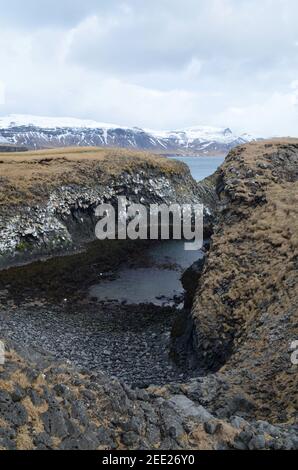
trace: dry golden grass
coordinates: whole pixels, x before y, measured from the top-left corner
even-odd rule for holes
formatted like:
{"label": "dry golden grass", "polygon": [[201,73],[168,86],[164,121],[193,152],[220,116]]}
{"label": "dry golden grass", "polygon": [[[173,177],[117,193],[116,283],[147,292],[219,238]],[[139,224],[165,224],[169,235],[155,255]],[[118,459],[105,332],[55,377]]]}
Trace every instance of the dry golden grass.
{"label": "dry golden grass", "polygon": [[22,403],[26,410],[28,414],[29,420],[30,425],[34,433],[38,434],[44,432],[44,425],[41,416],[44,413],[48,410],[48,405],[45,401],[44,404],[39,406],[33,405],[32,401],[31,400],[27,395],[22,401]]}
{"label": "dry golden grass", "polygon": [[27,425],[25,425],[18,428],[16,439],[16,442],[17,450],[33,450],[34,448],[33,440],[31,431]]}
{"label": "dry golden grass", "polygon": [[[260,406],[270,406],[271,419],[278,420],[280,411],[288,412],[287,419],[291,420],[294,412],[293,403],[297,403],[297,374],[290,374],[291,363],[288,349],[290,340],[298,337],[297,325],[298,311],[296,303],[298,296],[297,269],[298,243],[298,182],[294,181],[297,168],[291,155],[298,152],[298,139],[260,142],[240,147],[232,151],[221,169],[221,176],[225,184],[225,191],[220,195],[228,214],[221,220],[220,228],[213,237],[212,247],[200,285],[193,310],[198,332],[212,342],[221,341],[223,350],[233,337],[233,355],[221,370],[223,374],[247,371],[247,376],[242,383],[249,395],[253,395],[260,402]],[[279,331],[279,339],[274,341],[274,331]],[[234,187],[229,186],[231,179],[237,179]],[[269,318],[263,321],[262,316]]]}
{"label": "dry golden grass", "polygon": [[50,191],[62,185],[74,184],[91,186],[99,183],[103,184],[109,179],[125,172],[131,173],[138,169],[144,171],[157,169],[164,174],[178,174],[184,171],[184,164],[147,152],[134,151],[122,149],[107,149],[87,147],[79,148],[67,148],[15,153],[0,153],[0,206],[24,203],[40,202],[46,198]]}

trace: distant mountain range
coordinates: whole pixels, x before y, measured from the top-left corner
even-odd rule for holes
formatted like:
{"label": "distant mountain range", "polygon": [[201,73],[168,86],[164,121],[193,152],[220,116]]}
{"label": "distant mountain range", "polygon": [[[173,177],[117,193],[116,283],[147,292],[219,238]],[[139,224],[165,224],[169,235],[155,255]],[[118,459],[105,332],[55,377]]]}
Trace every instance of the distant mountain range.
{"label": "distant mountain range", "polygon": [[78,146],[119,147],[134,149],[141,149],[172,154],[211,155],[225,155],[229,150],[237,145],[258,139],[250,134],[235,134],[228,128],[219,128],[204,126],[199,126],[169,131],[159,131],[134,127],[126,127],[87,120],[82,120],[71,118],[51,118],[25,115],[10,115],[5,117],[0,117],[0,146],[4,147],[8,145],[16,147],[23,146],[29,149],[35,149],[59,147]]}

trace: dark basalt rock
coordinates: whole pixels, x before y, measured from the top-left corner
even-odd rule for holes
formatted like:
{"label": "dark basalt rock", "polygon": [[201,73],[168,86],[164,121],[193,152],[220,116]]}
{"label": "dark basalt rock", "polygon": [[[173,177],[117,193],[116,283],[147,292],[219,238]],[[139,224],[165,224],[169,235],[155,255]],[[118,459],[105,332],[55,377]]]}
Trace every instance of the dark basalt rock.
{"label": "dark basalt rock", "polygon": [[[151,163],[149,157],[139,161],[132,156],[123,163],[119,157],[119,173],[116,177],[108,173],[104,175],[101,172],[101,159],[97,162],[84,155],[84,171],[78,163],[67,159],[66,169],[73,172],[72,178],[83,179],[81,183],[68,183],[46,188],[34,187],[34,180],[28,198],[33,193],[38,195],[40,202],[23,199],[16,205],[9,202],[0,206],[0,269],[47,257],[52,257],[80,249],[96,239],[95,228],[98,219],[95,215],[96,208],[99,204],[108,203],[116,207],[118,196],[125,196],[130,203],[140,203],[148,206],[152,204],[204,204],[204,228],[205,236],[210,234],[213,217],[213,208],[215,196],[214,190],[208,184],[195,182],[191,176],[187,166],[176,162],[179,168],[169,160],[169,168],[164,169],[165,158],[153,156],[155,167]],[[38,160],[42,174],[45,158]],[[57,169],[58,175],[62,178],[65,171],[63,160],[60,175]],[[127,160],[131,163],[133,170],[127,171]],[[19,178],[22,179],[23,168],[21,165]],[[49,164],[56,165],[53,159],[49,159]]]}
{"label": "dark basalt rock", "polygon": [[206,255],[203,258],[198,260],[191,265],[183,274],[181,280],[183,287],[185,291],[185,308],[188,309],[192,307],[193,301],[194,296],[199,284],[199,280],[203,272],[204,267],[206,259]]}
{"label": "dark basalt rock", "polygon": [[28,151],[28,148],[24,146],[5,145],[2,144],[0,144],[0,153],[20,152],[24,152]]}
{"label": "dark basalt rock", "polygon": [[210,249],[199,288],[194,295],[191,318],[193,329],[189,337],[193,342],[198,364],[207,371],[215,371],[223,367],[230,383],[246,390],[252,402],[260,401],[258,410],[248,409],[241,411],[261,417],[271,418],[279,422],[294,419],[294,411],[292,405],[296,401],[297,379],[293,377],[289,349],[291,338],[297,337],[297,310],[296,301],[298,290],[294,250],[297,228],[297,210],[293,195],[297,193],[298,171],[298,142],[294,139],[250,144],[232,150],[217,173],[216,189],[219,199],[219,207]]}
{"label": "dark basalt rock", "polygon": [[[240,148],[230,154],[228,161],[221,170],[221,181],[217,188],[224,208],[217,221],[210,250],[205,262],[192,267],[184,277],[184,286],[194,297],[192,310],[184,309],[174,327],[172,335],[180,343],[179,359],[185,354],[185,367],[197,369],[197,376],[181,383],[177,381],[159,386],[151,386],[146,390],[131,387],[102,373],[91,372],[88,367],[78,368],[65,363],[42,350],[32,349],[29,336],[21,348],[18,336],[5,342],[6,356],[5,366],[0,366],[0,449],[177,449],[229,449],[246,450],[298,448],[298,429],[295,419],[297,387],[297,370],[290,360],[289,345],[297,331],[297,311],[294,300],[297,296],[293,252],[295,209],[293,198],[298,151],[298,145],[274,142]],[[9,304],[0,308],[15,322],[19,306]],[[236,171],[239,182],[231,181],[230,170]],[[257,185],[251,185],[250,178],[257,179]],[[209,368],[217,370],[221,364],[225,366],[215,373]],[[28,312],[32,315],[33,307],[27,305]],[[260,222],[262,230],[255,230]],[[199,282],[200,287],[196,292],[195,285]],[[274,217],[280,211],[281,219]],[[17,335],[15,327],[10,333]],[[280,234],[285,235],[281,244]]]}

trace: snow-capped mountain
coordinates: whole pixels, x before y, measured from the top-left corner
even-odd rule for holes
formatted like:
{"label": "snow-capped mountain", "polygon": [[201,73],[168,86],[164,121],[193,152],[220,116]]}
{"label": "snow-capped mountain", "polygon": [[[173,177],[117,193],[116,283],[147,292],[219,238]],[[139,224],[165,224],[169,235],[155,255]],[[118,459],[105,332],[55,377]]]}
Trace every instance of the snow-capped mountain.
{"label": "snow-capped mountain", "polygon": [[144,149],[172,154],[179,153],[188,153],[196,155],[217,154],[226,154],[232,147],[257,139],[249,134],[235,134],[228,128],[217,128],[205,126],[200,126],[170,131],[157,131],[149,129],[132,128],[88,120],[81,120],[73,118],[64,118],[42,117],[23,115],[10,115],[6,117],[0,117],[0,142],[35,149],[54,147],[81,146],[120,147],[138,149]]}
{"label": "snow-capped mountain", "polygon": [[0,135],[0,144],[7,144],[8,142],[9,141]]}

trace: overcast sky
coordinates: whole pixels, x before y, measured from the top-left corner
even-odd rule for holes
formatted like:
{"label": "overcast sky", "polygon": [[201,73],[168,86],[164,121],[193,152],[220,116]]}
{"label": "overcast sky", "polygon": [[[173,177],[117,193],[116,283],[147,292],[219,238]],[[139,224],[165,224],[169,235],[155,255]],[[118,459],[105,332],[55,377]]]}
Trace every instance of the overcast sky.
{"label": "overcast sky", "polygon": [[16,113],[87,118],[124,125],[164,129],[171,129],[202,124],[229,127],[265,136],[276,135],[298,135],[298,0],[25,0],[0,0],[0,115]]}

